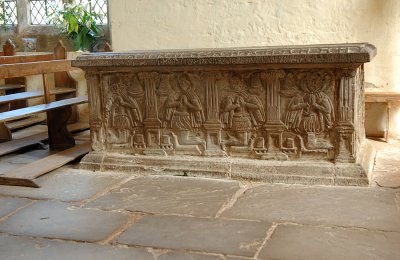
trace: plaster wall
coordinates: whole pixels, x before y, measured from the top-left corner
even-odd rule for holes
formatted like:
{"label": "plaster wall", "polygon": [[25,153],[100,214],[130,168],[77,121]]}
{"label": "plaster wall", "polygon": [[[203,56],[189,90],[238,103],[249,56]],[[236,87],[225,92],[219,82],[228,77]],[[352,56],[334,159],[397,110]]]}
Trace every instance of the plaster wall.
{"label": "plaster wall", "polygon": [[[332,43],[369,42],[375,45],[378,50],[378,55],[373,61],[365,66],[366,71],[365,78],[378,91],[383,90],[400,91],[400,1],[395,0],[277,0],[114,0],[110,2],[110,9],[112,44],[115,51],[155,49],[215,48],[222,47],[255,46]],[[400,122],[395,118],[400,118],[399,106],[394,105],[397,110],[392,113],[394,117],[391,123],[391,132],[400,136]]]}

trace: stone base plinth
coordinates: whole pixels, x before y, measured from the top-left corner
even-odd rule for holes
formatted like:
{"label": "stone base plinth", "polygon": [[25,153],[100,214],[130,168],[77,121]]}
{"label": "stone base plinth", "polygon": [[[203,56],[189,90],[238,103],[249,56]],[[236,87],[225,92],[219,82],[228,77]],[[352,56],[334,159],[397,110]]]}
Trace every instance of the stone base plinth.
{"label": "stone base plinth", "polygon": [[233,179],[274,183],[322,185],[365,186],[369,184],[368,177],[375,155],[375,150],[372,145],[366,142],[363,151],[363,160],[358,163],[336,163],[313,161],[280,161],[258,160],[224,157],[217,158],[189,156],[164,156],[166,157],[143,155],[132,155],[113,153],[91,152],[82,159],[81,164],[82,169],[98,171],[113,171],[144,175],[166,175],[195,176],[217,178]]}

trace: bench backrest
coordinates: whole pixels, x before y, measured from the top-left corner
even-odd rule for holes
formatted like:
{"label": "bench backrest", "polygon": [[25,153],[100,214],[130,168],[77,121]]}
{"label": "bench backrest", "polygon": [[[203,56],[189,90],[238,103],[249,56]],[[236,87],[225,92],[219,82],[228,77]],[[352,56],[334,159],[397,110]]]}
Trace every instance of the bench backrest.
{"label": "bench backrest", "polygon": [[[0,65],[9,64],[15,64],[35,62],[45,61],[64,60],[67,58],[67,53],[66,48],[61,40],[58,43],[54,49],[54,53],[31,53],[23,55],[16,55],[15,46],[11,40],[7,40],[3,47],[4,56],[0,56]],[[65,87],[76,88],[76,84],[74,80],[71,79],[66,71],[59,71],[54,74],[55,82],[55,87]],[[42,72],[37,74],[43,74]]]}
{"label": "bench backrest", "polygon": [[[11,40],[7,40],[3,47],[3,52],[7,55],[3,56],[0,56],[0,78],[5,79],[5,84],[25,84],[25,77],[33,75],[42,75],[43,79],[45,103],[50,103],[50,95],[48,75],[50,73],[54,73],[54,84],[56,88],[69,88],[76,89],[76,82],[69,76],[67,72],[72,69],[70,60],[66,60],[67,53],[66,49],[61,40],[58,43],[54,49],[54,53],[31,53],[22,55],[15,52],[15,46]],[[68,94],[55,95],[57,100],[75,97],[76,93],[69,92]]]}

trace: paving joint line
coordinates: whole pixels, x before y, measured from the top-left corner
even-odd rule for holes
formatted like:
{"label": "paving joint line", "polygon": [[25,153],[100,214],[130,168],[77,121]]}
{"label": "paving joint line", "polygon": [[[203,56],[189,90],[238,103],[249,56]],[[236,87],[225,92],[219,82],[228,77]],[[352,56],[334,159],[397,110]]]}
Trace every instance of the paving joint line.
{"label": "paving joint line", "polygon": [[347,230],[360,231],[369,232],[388,233],[393,233],[400,234],[400,231],[385,230],[377,229],[371,229],[363,227],[351,226],[330,225],[324,225],[320,224],[318,225],[312,224],[308,224],[293,222],[277,222],[279,225],[292,226],[315,227],[320,228],[334,229]]}
{"label": "paving joint line", "polygon": [[117,239],[123,232],[133,225],[139,221],[144,217],[145,217],[145,214],[131,214],[128,218],[127,222],[115,230],[105,239],[101,241],[97,242],[100,245],[104,245],[109,244],[113,241]]}
{"label": "paving joint line", "polygon": [[0,197],[10,198],[14,198],[19,199],[17,198],[26,199],[38,201],[46,201],[53,200],[55,199],[41,198],[36,198],[24,196],[14,195],[1,194],[0,192]]}
{"label": "paving joint line", "polygon": [[7,220],[8,218],[17,213],[21,210],[37,202],[36,200],[33,200],[28,203],[18,208],[6,215],[0,218],[0,222]]}
{"label": "paving joint line", "polygon": [[223,213],[233,207],[234,205],[241,196],[248,190],[254,187],[253,186],[251,183],[246,183],[235,192],[221,207],[217,212],[215,216],[215,218],[219,218]]}
{"label": "paving joint line", "polygon": [[399,213],[400,213],[400,192],[396,192],[395,195],[394,199],[396,207]]}
{"label": "paving joint line", "polygon": [[[151,215],[160,216],[173,216],[191,218],[205,219],[214,220],[216,219],[214,216],[197,216],[186,214],[163,213],[161,212],[152,212],[138,211],[126,209],[107,209],[92,207],[83,207],[71,205],[72,207],[76,207],[78,209],[90,210],[94,210],[106,212],[113,212],[125,214],[129,215],[132,214],[142,214],[148,216],[153,216]],[[265,222],[264,220],[250,219],[239,219],[223,217],[218,218],[218,219],[223,220],[243,221],[246,222],[255,222],[259,223],[261,222]]]}
{"label": "paving joint line", "polygon": [[135,178],[135,176],[130,176],[121,181],[107,187],[101,191],[100,191],[92,196],[92,197],[79,201],[80,202],[80,206],[81,208],[86,205],[86,204],[95,200],[98,198],[103,196],[107,194],[111,191],[120,187],[124,184],[131,180]]}
{"label": "paving joint line", "polygon": [[259,255],[264,247],[265,247],[268,242],[271,238],[273,234],[276,229],[280,224],[278,223],[273,222],[270,228],[267,230],[265,239],[263,241],[259,248],[256,252],[253,258],[254,259],[258,259]]}
{"label": "paving joint line", "polygon": [[83,243],[88,244],[88,243],[92,244],[96,244],[97,241],[93,241],[79,240],[70,239],[58,238],[50,237],[42,236],[44,237],[39,236],[25,235],[16,234],[5,232],[1,232],[0,230],[0,234],[5,234],[9,236],[16,237],[20,237],[32,239],[38,239],[54,241],[62,242],[66,242]]}
{"label": "paving joint line", "polygon": [[[241,255],[232,255],[223,253],[211,252],[196,250],[182,248],[176,249],[178,248],[168,248],[152,246],[137,245],[127,244],[122,244],[117,242],[111,246],[114,246],[120,248],[143,248],[147,250],[158,251],[168,251],[165,253],[172,252],[181,252],[195,254],[208,255],[222,257],[222,260],[226,259],[223,257],[227,256],[238,257],[246,259],[254,259],[254,258]],[[163,254],[159,255],[158,256],[158,257],[162,255]]]}
{"label": "paving joint line", "polygon": [[152,254],[155,260],[163,254],[157,254],[153,251],[165,251],[165,253],[172,252],[180,252],[187,253],[204,255],[221,257],[221,260],[226,259],[225,256],[239,257],[245,259],[254,259],[253,257],[249,257],[240,255],[235,255],[220,253],[203,251],[197,250],[199,251],[188,249],[164,248],[147,246],[137,245],[121,244],[117,242],[114,244],[108,243],[106,244],[101,241],[92,241],[78,240],[57,238],[45,237],[32,236],[26,235],[18,235],[10,233],[4,232],[0,232],[0,234],[4,234],[11,237],[18,237],[30,239],[35,240],[33,239],[43,240],[43,241],[47,240],[57,242],[61,242],[83,244],[90,244],[109,247],[108,246],[116,248],[125,249],[133,248],[144,249],[148,252]]}

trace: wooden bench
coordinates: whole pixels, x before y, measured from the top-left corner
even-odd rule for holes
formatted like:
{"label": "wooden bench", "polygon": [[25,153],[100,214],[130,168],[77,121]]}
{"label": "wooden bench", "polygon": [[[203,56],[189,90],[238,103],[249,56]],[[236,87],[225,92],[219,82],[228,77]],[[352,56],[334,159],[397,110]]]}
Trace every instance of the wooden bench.
{"label": "wooden bench", "polygon": [[[0,85],[0,95],[4,95],[17,93],[24,92],[26,89],[26,79],[24,78],[11,78],[9,79],[5,79],[5,84]],[[10,63],[11,62],[16,63],[12,60],[14,60],[14,56],[16,55],[16,50],[15,46],[9,38],[3,46],[3,51],[1,56],[0,57],[0,64]],[[26,106],[26,102],[27,101],[23,100],[22,101],[18,101],[16,102],[10,103],[11,109],[15,109],[19,108],[24,107]]]}
{"label": "wooden bench", "polygon": [[0,104],[8,103],[14,101],[25,99],[40,97],[44,97],[44,104],[7,111],[0,114],[0,126],[3,130],[0,130],[0,139],[6,139],[11,140],[9,130],[4,124],[4,122],[40,113],[47,112],[47,121],[50,140],[50,149],[65,149],[73,146],[74,142],[67,133],[66,127],[68,120],[72,113],[72,106],[78,104],[87,103],[87,96],[70,98],[56,101],[52,101],[51,94],[64,93],[69,92],[62,89],[50,90],[47,74],[72,70],[71,63],[69,60],[54,60],[50,61],[33,62],[10,64],[0,65],[0,77],[5,79],[33,75],[42,74],[43,78],[44,87],[43,91],[35,91],[9,95],[0,97]]}
{"label": "wooden bench", "polygon": [[[32,91],[26,92],[26,80],[25,75],[22,77],[9,77],[5,78],[5,84],[0,86],[0,93],[7,96],[0,96],[0,112],[26,107],[28,99],[44,97],[45,93],[44,91]],[[53,53],[32,53],[20,55],[15,53],[15,46],[9,39],[3,46],[4,56],[0,56],[0,66],[15,64],[19,64],[19,68],[25,71],[30,65],[24,66],[21,64],[28,64],[32,62],[47,61],[62,60],[66,60],[66,49],[62,42],[60,41],[55,48]],[[71,98],[76,96],[76,82],[70,78],[66,71],[60,71],[55,73],[54,74],[54,84],[55,88],[50,90],[50,94],[54,97],[55,100],[61,100],[67,98]],[[22,117],[22,119],[17,121],[7,123],[0,126],[0,142],[8,141],[11,140],[11,134],[10,130],[16,129],[44,121],[44,118],[36,117],[32,117],[26,118]],[[78,121],[75,109],[73,109],[73,113],[69,121],[70,123]],[[47,74],[43,74],[43,83],[47,85],[49,80]]]}
{"label": "wooden bench", "polygon": [[[10,62],[6,64],[9,60],[0,58],[3,64],[0,64],[0,79],[6,79],[30,76],[35,75],[42,75],[43,79],[43,90],[35,91],[30,91],[0,96],[0,106],[21,100],[27,100],[33,98],[43,97],[45,103],[42,104],[4,111],[0,115],[0,139],[11,139],[11,133],[4,123],[14,120],[41,113],[47,113],[47,121],[48,135],[39,134],[32,139],[38,142],[48,138],[49,142],[49,146],[52,154],[35,162],[17,168],[7,172],[0,173],[0,184],[11,185],[19,185],[33,187],[40,187],[34,180],[38,177],[63,165],[90,151],[90,145],[88,142],[75,145],[75,140],[68,128],[67,124],[72,114],[72,110],[73,106],[88,102],[88,96],[68,97],[71,93],[76,96],[76,90],[69,88],[60,88],[50,89],[48,74],[54,73],[56,79],[65,76],[67,71],[74,70],[71,66],[71,61],[65,59],[45,61],[26,61],[29,57],[22,58],[17,56],[13,56],[23,62],[19,63]],[[0,150],[2,154],[15,151],[16,148],[7,144],[12,142],[16,143],[20,140],[6,142],[0,145]],[[32,145],[30,138],[26,138],[27,143],[24,144]],[[64,94],[63,99],[57,97]]]}
{"label": "wooden bench", "polygon": [[[385,107],[386,113],[386,121],[385,119],[386,124],[385,129],[382,133],[383,134],[378,134],[376,133],[372,135],[367,133],[367,137],[375,137],[384,138],[387,143],[390,135],[389,131],[390,127],[390,114],[391,104],[394,102],[400,102],[400,92],[388,92],[390,91],[382,92],[368,92],[368,90],[365,94],[365,102],[368,103],[383,103]],[[368,120],[368,117],[366,117],[366,120]]]}

